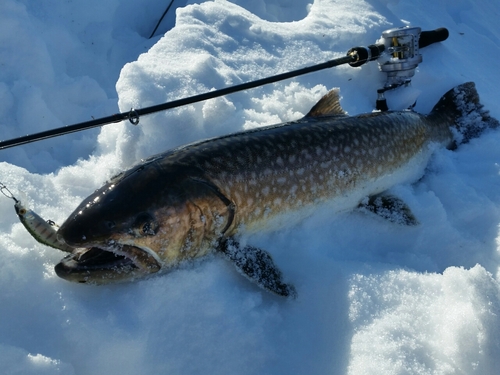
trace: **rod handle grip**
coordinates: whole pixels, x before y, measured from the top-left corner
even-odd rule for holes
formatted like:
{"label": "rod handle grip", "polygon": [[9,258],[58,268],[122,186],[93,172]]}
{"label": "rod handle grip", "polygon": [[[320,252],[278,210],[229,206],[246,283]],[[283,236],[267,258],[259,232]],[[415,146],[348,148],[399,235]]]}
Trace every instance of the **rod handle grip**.
{"label": "rod handle grip", "polygon": [[434,43],[441,42],[447,39],[449,35],[449,31],[445,28],[439,28],[434,30],[428,31],[422,31],[420,35],[419,42],[419,48],[423,48],[430,45]]}

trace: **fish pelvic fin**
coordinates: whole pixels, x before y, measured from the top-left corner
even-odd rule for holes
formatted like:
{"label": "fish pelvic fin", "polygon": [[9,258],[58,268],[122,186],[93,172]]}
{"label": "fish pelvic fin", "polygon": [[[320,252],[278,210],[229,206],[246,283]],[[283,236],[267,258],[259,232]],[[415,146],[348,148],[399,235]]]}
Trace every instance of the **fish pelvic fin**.
{"label": "fish pelvic fin", "polygon": [[432,120],[445,123],[453,122],[454,124],[451,130],[455,139],[448,147],[452,149],[461,144],[468,143],[471,139],[479,137],[485,130],[499,127],[499,121],[489,115],[489,111],[485,110],[480,102],[479,96],[476,90],[474,82],[468,82],[455,87],[447,92],[434,107],[428,117]]}
{"label": "fish pelvic fin", "polygon": [[251,246],[241,247],[239,243],[232,238],[225,237],[221,237],[218,242],[218,250],[235,265],[238,271],[246,277],[264,289],[265,289],[281,296],[296,298],[297,294],[294,286],[287,284],[282,281],[282,276],[281,272],[274,263],[271,256],[264,250]]}
{"label": "fish pelvic fin", "polygon": [[374,214],[395,224],[410,226],[415,226],[420,224],[406,203],[399,198],[388,194],[379,194],[365,198],[359,205],[359,207],[362,211],[366,211]]}
{"label": "fish pelvic fin", "polygon": [[307,114],[306,117],[336,116],[344,116],[348,114],[343,110],[340,104],[340,92],[338,88],[336,88],[331,90],[318,101]]}

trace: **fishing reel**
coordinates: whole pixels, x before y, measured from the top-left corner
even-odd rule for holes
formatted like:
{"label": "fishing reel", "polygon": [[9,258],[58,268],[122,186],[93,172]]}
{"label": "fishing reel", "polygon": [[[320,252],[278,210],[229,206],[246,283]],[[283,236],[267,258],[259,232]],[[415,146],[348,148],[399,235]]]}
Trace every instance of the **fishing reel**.
{"label": "fishing reel", "polygon": [[419,43],[421,31],[421,27],[403,27],[386,30],[382,34],[382,40],[385,47],[385,53],[381,54],[378,59],[379,69],[383,72],[387,74],[386,82],[383,88],[377,90],[376,110],[388,111],[387,101],[384,94],[387,91],[392,90],[401,86],[408,86],[411,82],[411,78],[415,75],[415,70],[422,61],[422,56],[419,52]]}
{"label": "fishing reel", "polygon": [[349,65],[356,67],[360,66],[369,61],[377,60],[380,70],[388,75],[383,88],[377,90],[376,110],[388,111],[387,102],[384,93],[402,86],[408,86],[411,82],[411,78],[415,75],[415,70],[422,61],[422,56],[419,52],[420,48],[425,47],[433,43],[446,40],[449,34],[447,29],[441,28],[431,31],[426,31],[422,32],[420,27],[411,27],[407,26],[387,30],[382,33],[382,37],[377,44],[366,47],[355,47],[348,51],[348,55],[355,56],[356,60]]}

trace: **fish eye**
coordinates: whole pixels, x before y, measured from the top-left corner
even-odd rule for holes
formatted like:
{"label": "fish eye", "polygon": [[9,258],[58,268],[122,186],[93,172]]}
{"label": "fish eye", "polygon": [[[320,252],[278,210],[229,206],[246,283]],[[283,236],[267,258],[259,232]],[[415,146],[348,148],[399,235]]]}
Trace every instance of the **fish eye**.
{"label": "fish eye", "polygon": [[140,234],[144,236],[152,236],[156,234],[158,230],[158,224],[150,214],[145,213],[140,215],[139,215],[136,220],[135,226]]}
{"label": "fish eye", "polygon": [[142,226],[141,230],[144,235],[154,235],[156,234],[155,225],[153,222],[147,222]]}

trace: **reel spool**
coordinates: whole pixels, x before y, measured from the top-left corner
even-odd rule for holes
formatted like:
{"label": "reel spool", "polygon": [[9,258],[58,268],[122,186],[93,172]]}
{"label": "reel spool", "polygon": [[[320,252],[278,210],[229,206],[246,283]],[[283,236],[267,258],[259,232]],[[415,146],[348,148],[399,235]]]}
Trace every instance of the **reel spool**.
{"label": "reel spool", "polygon": [[381,71],[387,73],[387,79],[385,87],[397,86],[408,83],[415,74],[415,70],[422,61],[422,56],[419,52],[419,43],[421,27],[403,27],[386,30],[382,34],[385,49],[385,53],[378,58],[379,67]]}

